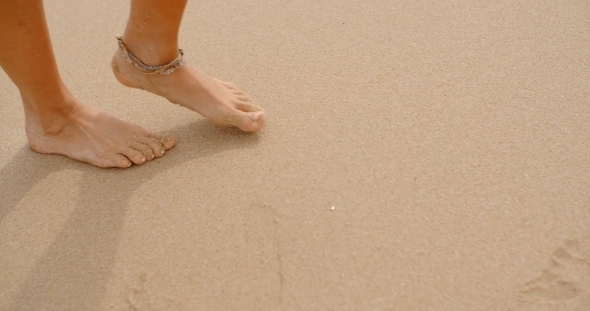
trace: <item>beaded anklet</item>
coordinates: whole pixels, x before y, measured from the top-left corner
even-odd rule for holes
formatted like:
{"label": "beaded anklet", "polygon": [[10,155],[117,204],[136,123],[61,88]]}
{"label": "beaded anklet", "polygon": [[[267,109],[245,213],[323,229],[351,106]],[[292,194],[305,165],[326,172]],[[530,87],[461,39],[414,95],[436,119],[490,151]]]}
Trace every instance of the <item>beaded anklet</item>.
{"label": "beaded anklet", "polygon": [[182,49],[179,49],[179,55],[176,59],[169,63],[164,65],[156,66],[151,66],[144,63],[131,53],[127,49],[125,45],[123,44],[121,36],[117,36],[118,45],[122,52],[124,56],[134,67],[134,68],[143,73],[148,75],[163,74],[167,75],[172,73],[182,66],[185,63],[183,57],[184,53]]}

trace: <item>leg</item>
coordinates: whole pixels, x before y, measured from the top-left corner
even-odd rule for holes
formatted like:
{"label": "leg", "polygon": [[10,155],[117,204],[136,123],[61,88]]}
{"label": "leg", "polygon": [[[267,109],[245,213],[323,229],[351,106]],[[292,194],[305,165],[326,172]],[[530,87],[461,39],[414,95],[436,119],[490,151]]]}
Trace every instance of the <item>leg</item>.
{"label": "leg", "polygon": [[33,149],[41,153],[66,155],[71,158],[103,167],[129,167],[132,163],[140,164],[156,156],[162,155],[165,149],[171,148],[175,142],[173,137],[164,143],[140,127],[117,119],[76,99],[64,84],[58,72],[46,24],[42,0],[25,0],[21,1],[0,1],[0,65],[20,90],[25,113],[27,139]]}
{"label": "leg", "polygon": [[[263,110],[255,104],[240,90],[231,83],[221,81],[206,75],[189,65],[184,65],[171,74],[146,75],[136,70],[124,57],[120,49],[115,52],[112,64],[115,75],[120,82],[127,86],[142,89],[164,97],[173,103],[177,103],[201,114],[220,126],[235,126],[246,131],[257,131],[265,125],[265,116]],[[123,37],[123,41],[130,52],[146,64],[154,66],[165,64],[173,60],[179,55],[178,48],[178,33],[182,16],[186,5],[186,0],[173,0],[169,1],[151,0],[132,0],[130,17]]]}

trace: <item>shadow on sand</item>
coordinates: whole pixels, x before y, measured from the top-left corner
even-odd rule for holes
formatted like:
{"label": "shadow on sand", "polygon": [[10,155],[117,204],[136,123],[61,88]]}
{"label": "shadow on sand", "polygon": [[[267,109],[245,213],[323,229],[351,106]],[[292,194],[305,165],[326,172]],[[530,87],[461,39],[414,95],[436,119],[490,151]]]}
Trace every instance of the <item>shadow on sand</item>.
{"label": "shadow on sand", "polygon": [[0,170],[0,224],[5,221],[10,213],[34,186],[52,173],[61,170],[76,170],[84,172],[78,188],[79,192],[76,206],[62,229],[46,252],[39,259],[18,292],[11,301],[11,310],[29,310],[40,309],[63,310],[95,310],[99,308],[114,264],[125,215],[131,198],[136,190],[146,181],[171,168],[184,162],[212,155],[229,149],[250,148],[256,145],[258,140],[256,134],[248,134],[235,129],[219,129],[208,121],[202,120],[170,130],[178,139],[180,143],[164,157],[142,166],[134,167],[126,170],[116,169],[100,169],[59,156],[51,156],[52,165],[47,167],[48,156],[36,154],[27,147],[21,149],[7,165]]}

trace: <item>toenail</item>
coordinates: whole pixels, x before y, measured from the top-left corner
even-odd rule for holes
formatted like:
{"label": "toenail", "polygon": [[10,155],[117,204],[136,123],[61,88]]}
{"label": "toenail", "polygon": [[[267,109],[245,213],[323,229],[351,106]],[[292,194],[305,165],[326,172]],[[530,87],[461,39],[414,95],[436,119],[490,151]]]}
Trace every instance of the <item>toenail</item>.
{"label": "toenail", "polygon": [[146,160],[145,156],[144,158],[142,158],[141,162],[145,162]]}
{"label": "toenail", "polygon": [[263,114],[263,112],[257,112],[252,115],[252,120],[258,122],[260,122],[260,119]]}

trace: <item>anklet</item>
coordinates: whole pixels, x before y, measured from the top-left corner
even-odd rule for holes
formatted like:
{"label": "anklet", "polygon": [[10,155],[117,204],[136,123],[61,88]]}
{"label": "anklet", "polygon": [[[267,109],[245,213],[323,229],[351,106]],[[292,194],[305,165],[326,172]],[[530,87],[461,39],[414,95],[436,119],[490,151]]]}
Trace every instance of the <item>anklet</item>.
{"label": "anklet", "polygon": [[167,75],[172,73],[182,66],[184,63],[183,57],[184,53],[182,49],[179,49],[179,55],[176,59],[169,63],[164,65],[156,66],[151,66],[144,63],[131,53],[127,49],[125,45],[123,44],[121,36],[117,36],[118,45],[122,51],[124,56],[134,67],[134,68],[143,73],[148,75],[163,74]]}

